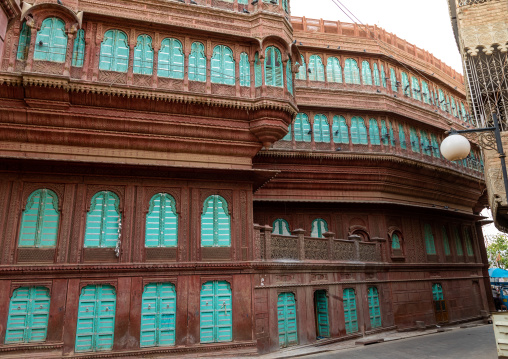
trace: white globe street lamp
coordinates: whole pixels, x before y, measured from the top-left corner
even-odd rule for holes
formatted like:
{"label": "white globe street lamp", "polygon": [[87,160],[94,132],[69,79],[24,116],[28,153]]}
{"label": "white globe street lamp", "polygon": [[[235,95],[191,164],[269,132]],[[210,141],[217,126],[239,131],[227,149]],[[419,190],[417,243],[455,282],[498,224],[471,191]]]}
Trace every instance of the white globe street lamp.
{"label": "white globe street lamp", "polygon": [[454,161],[461,160],[465,158],[469,155],[471,150],[471,146],[468,140],[464,136],[457,134],[452,134],[444,139],[440,146],[440,150],[443,156],[450,161]]}

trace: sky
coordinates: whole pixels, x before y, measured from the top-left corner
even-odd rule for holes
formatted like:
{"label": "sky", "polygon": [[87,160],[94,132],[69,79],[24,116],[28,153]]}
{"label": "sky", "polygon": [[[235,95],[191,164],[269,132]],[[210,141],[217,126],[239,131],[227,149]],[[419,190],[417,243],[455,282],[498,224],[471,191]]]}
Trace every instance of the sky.
{"label": "sky", "polygon": [[[426,50],[462,74],[462,67],[461,58],[454,37],[449,14],[447,0],[427,0],[423,1],[409,0],[338,0],[354,14],[363,24],[376,25],[421,48]],[[291,15],[296,16],[304,16],[308,18],[331,20],[339,20],[343,22],[353,22],[330,0],[291,0]]]}

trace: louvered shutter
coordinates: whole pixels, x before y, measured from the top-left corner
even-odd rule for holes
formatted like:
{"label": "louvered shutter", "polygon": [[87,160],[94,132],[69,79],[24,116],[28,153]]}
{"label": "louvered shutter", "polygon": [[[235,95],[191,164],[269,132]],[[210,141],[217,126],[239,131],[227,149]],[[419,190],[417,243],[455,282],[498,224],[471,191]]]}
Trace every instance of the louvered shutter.
{"label": "louvered shutter", "polygon": [[456,247],[456,251],[458,256],[463,256],[463,251],[462,240],[459,231],[457,227],[454,227],[454,234]]}
{"label": "louvered shutter", "polygon": [[390,68],[390,76],[391,88],[393,92],[398,92],[397,81],[395,71],[393,68]]}
{"label": "louvered shutter", "polygon": [[327,61],[327,81],[329,82],[342,83],[342,73],[340,63],[338,59],[334,57],[329,57]]}
{"label": "louvered shutter", "polygon": [[345,67],[344,71],[345,79],[345,83],[350,84],[354,83],[353,82],[353,80],[351,64],[352,59],[346,59],[345,62]]}
{"label": "louvered shutter", "polygon": [[262,84],[262,74],[261,63],[259,59],[259,54],[257,51],[255,54],[255,65],[254,63],[255,71],[255,87],[260,87]]}
{"label": "louvered shutter", "polygon": [[115,39],[114,38],[114,30],[108,30],[105,34],[103,40],[101,44],[100,56],[99,69],[102,70],[113,70],[112,65],[114,60],[113,53],[113,48]]}
{"label": "louvered shutter", "polygon": [[30,246],[37,247],[52,247],[56,246],[57,236],[59,221],[59,214],[56,207],[58,206],[58,199],[55,193],[46,189],[42,189],[36,191],[29,196],[25,210],[23,212],[22,219],[19,242],[20,247]]}
{"label": "louvered shutter", "polygon": [[315,142],[330,142],[330,131],[328,122],[326,116],[321,114],[317,114],[314,119],[314,124],[313,128],[314,138]]}
{"label": "louvered shutter", "polygon": [[265,51],[265,63],[264,61],[265,69],[264,67],[265,73],[265,84],[268,86],[274,86],[274,74],[273,67],[275,66],[274,62],[273,47],[268,47]]}
{"label": "louvered shutter", "polygon": [[153,71],[153,56],[152,41],[150,36],[146,35],[140,35],[137,39],[137,44],[134,50],[134,56],[133,73],[137,74],[152,75]]}
{"label": "louvered shutter", "polygon": [[108,285],[104,285],[98,287],[98,298],[99,304],[97,310],[96,349],[97,351],[106,350],[111,350],[113,346],[114,327],[116,308],[116,296],[114,288]]}
{"label": "louvered shutter", "polygon": [[141,328],[141,336],[140,343],[141,347],[166,346],[170,346],[175,344],[176,312],[176,293],[174,285],[170,283],[149,283],[144,289],[142,299]]}
{"label": "louvered shutter", "polygon": [[171,70],[170,73],[170,77],[176,79],[184,79],[184,56],[181,42],[175,39],[171,39],[170,66]]}
{"label": "louvered shutter", "polygon": [[231,245],[231,228],[230,217],[227,211],[227,203],[222,197],[215,195],[208,197],[205,203],[201,221],[201,243],[202,247],[227,247]]}
{"label": "louvered shutter", "polygon": [[275,47],[273,52],[274,54],[274,86],[279,87],[283,87],[283,65],[280,51],[276,48]]}
{"label": "louvered shutter", "polygon": [[128,68],[129,56],[129,47],[127,41],[127,35],[121,31],[115,30],[115,42],[113,51],[114,55],[114,61],[112,70],[119,72],[127,72]]}
{"label": "louvered shutter", "polygon": [[302,121],[302,117],[300,113],[298,114],[297,115],[294,124],[294,133],[295,141],[299,142],[303,141]]}
{"label": "louvered shutter", "polygon": [[232,341],[232,298],[230,284],[224,281],[214,281],[203,284],[200,297],[200,343],[224,342],[228,342]]}
{"label": "louvered shutter", "polygon": [[346,288],[343,292],[343,306],[345,319],[346,333],[348,334],[353,333],[358,331],[358,322],[356,306],[356,300],[354,290],[350,288]]}
{"label": "louvered shutter", "polygon": [[400,146],[402,149],[406,149],[406,141],[404,129],[402,125],[400,123],[399,126],[399,138]]}
{"label": "louvered shutter", "polygon": [[363,61],[362,64],[362,70],[363,84],[366,85],[372,85],[372,75],[369,62],[367,61]]}
{"label": "louvered shutter", "polygon": [[442,287],[441,285],[436,283],[437,284],[433,284],[432,288],[433,294],[433,300],[435,301],[439,301],[444,300],[444,297]]}
{"label": "louvered shutter", "polygon": [[216,342],[228,342],[232,341],[232,298],[231,291],[229,283],[222,281],[218,281],[216,284],[217,301],[216,305],[217,319],[217,336]]}
{"label": "louvered shutter", "polygon": [[386,76],[385,70],[384,69],[384,65],[381,65],[381,79],[382,85],[385,89],[387,87]]}
{"label": "louvered shutter", "polygon": [[401,249],[400,240],[399,236],[395,233],[393,233],[392,236],[392,249]]}
{"label": "louvered shutter", "polygon": [[310,131],[310,123],[306,114],[303,114],[302,119],[302,132],[303,142],[311,142],[311,134],[309,133]]}
{"label": "louvered shutter", "polygon": [[389,128],[390,142],[391,146],[395,146],[395,138],[393,129],[392,124],[393,123],[389,122]]}
{"label": "louvered shutter", "polygon": [[245,53],[241,53],[240,58],[240,86],[245,86],[249,87],[250,85],[250,66],[247,53],[243,52]]}
{"label": "louvered shutter", "polygon": [[281,347],[288,347],[286,346],[294,345],[298,343],[297,327],[296,312],[296,305],[295,298],[293,293],[281,293],[278,297],[277,305],[278,319],[279,345]]}
{"label": "louvered shutter", "polygon": [[200,343],[213,343],[215,338],[214,335],[215,320],[214,295],[214,282],[207,282],[203,284],[200,295]]}
{"label": "louvered shutter", "polygon": [[58,205],[58,199],[55,193],[49,190],[43,190],[41,204],[44,206],[40,208],[40,238],[39,245],[42,247],[55,247],[56,245],[58,231],[59,221],[59,217],[58,208],[54,207]]}
{"label": "louvered shutter", "polygon": [[288,60],[286,66],[286,77],[287,89],[289,93],[293,94],[293,80],[292,65],[291,60]]}
{"label": "louvered shutter", "polygon": [[425,224],[424,229],[426,248],[426,253],[431,255],[435,255],[436,253],[434,239],[431,226],[429,224]]}
{"label": "louvered shutter", "polygon": [[473,256],[474,254],[471,238],[469,234],[469,232],[466,228],[465,233],[466,249],[468,257],[469,256]]}
{"label": "louvered shutter", "polygon": [[311,72],[309,74],[309,79],[312,81],[324,81],[324,68],[321,57],[317,55],[311,55],[309,61],[309,68]]}
{"label": "louvered shutter", "polygon": [[233,53],[231,49],[225,46],[223,46],[223,58],[224,64],[223,69],[224,67],[223,83],[227,85],[235,85],[235,62],[233,57]]}
{"label": "louvered shutter", "polygon": [[75,346],[75,352],[82,352],[94,350],[94,339],[96,327],[95,318],[97,311],[96,304],[97,300],[96,296],[97,290],[97,286],[90,285],[83,288],[79,299],[79,303],[77,324]]}
{"label": "louvered shutter", "polygon": [[299,70],[296,77],[299,80],[306,80],[307,73],[305,61],[302,54],[300,61],[300,65]]}
{"label": "louvered shutter", "polygon": [[121,219],[118,208],[119,200],[117,196],[111,192],[104,191],[97,194],[92,198],[90,210],[87,215],[87,220],[84,245],[87,247],[115,247],[119,236],[119,224]]}
{"label": "louvered shutter", "polygon": [[51,31],[50,54],[49,61],[58,62],[65,62],[65,60],[67,49],[67,45],[68,39],[65,30],[65,23],[61,20],[53,17],[53,21]]}
{"label": "louvered shutter", "polygon": [[312,222],[311,231],[311,237],[318,238],[324,238],[322,234],[328,231],[328,229],[327,222],[322,219],[316,219]]}
{"label": "louvered shutter", "polygon": [[201,217],[201,247],[212,247],[214,244],[214,202],[215,204],[214,196],[210,196],[205,202],[203,213]]}
{"label": "louvered shutter", "polygon": [[329,324],[328,311],[328,299],[325,290],[315,291],[316,314],[317,328],[317,333],[318,337],[324,338],[330,336]]}
{"label": "louvered shutter", "polygon": [[358,124],[358,119],[355,117],[354,116],[351,120],[351,136],[352,144],[360,144],[360,136]]}
{"label": "louvered shutter", "polygon": [[384,145],[388,145],[389,143],[389,138],[388,140],[389,135],[388,133],[388,129],[384,120],[382,120],[380,121],[381,125],[381,139]]}
{"label": "louvered shutter", "polygon": [[373,287],[369,287],[368,290],[368,296],[369,310],[371,326],[372,329],[376,328],[381,327],[382,323],[381,322],[381,318],[379,298],[378,292],[377,288]]}
{"label": "louvered shutter", "polygon": [[373,74],[374,80],[375,87],[376,86],[380,86],[380,80],[378,67],[377,63],[374,63],[373,66],[373,70],[374,76]]}
{"label": "louvered shutter", "polygon": [[[53,22],[53,18],[47,18],[42,22],[40,30],[37,33],[34,52],[34,60],[44,60],[49,61],[51,55],[50,50],[51,52],[51,34]],[[42,46],[39,44],[42,42]]]}
{"label": "louvered shutter", "polygon": [[74,41],[73,47],[72,62],[72,66],[77,67],[82,67],[84,62],[85,43],[84,36],[85,34],[83,29],[79,29],[77,33],[77,35]]}
{"label": "louvered shutter", "polygon": [[27,21],[23,22],[18,43],[17,56],[15,57],[19,60],[23,61],[27,59],[28,53],[28,49],[30,45],[31,41],[31,31],[29,26],[27,26],[26,22]]}
{"label": "louvered shutter", "polygon": [[217,196],[215,197],[216,203],[216,208],[215,212],[217,223],[217,229],[218,235],[216,243],[218,247],[227,247],[231,246],[231,228],[230,217],[227,211],[227,204],[224,198]]}
{"label": "louvered shutter", "polygon": [[159,297],[158,310],[161,319],[159,329],[160,330],[159,341],[159,346],[166,346],[175,345],[176,335],[176,293],[175,286],[170,283],[159,283],[158,286]]}
{"label": "louvered shutter", "polygon": [[173,197],[165,193],[154,195],[150,201],[149,212],[146,219],[145,242],[145,247],[176,247],[177,243],[178,227],[178,217],[176,213],[175,204]]}
{"label": "louvered shutter", "polygon": [[358,119],[358,129],[359,133],[360,143],[361,144],[367,145],[368,143],[367,129],[365,123],[365,122],[361,117],[359,118]]}
{"label": "louvered shutter", "polygon": [[369,124],[369,131],[371,144],[376,145],[380,145],[379,127],[378,126],[377,121],[374,119],[370,119]]}
{"label": "louvered shutter", "polygon": [[194,81],[206,82],[206,58],[204,54],[204,45],[198,42],[194,42],[191,47],[191,52],[189,56],[189,80]]}
{"label": "louvered shutter", "polygon": [[142,296],[141,319],[140,342],[140,347],[150,347],[157,346],[158,342],[158,326],[160,325],[157,311],[158,293],[158,288],[157,283],[150,283],[144,287]]}

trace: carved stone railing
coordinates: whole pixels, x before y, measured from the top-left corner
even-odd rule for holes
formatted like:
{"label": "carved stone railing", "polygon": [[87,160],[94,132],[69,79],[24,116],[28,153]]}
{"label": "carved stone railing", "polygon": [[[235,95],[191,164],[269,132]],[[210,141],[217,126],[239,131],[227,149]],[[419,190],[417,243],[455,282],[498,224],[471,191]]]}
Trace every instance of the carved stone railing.
{"label": "carved stone railing", "polygon": [[480,4],[492,1],[493,0],[459,0],[458,3],[458,5],[459,7],[471,5]]}

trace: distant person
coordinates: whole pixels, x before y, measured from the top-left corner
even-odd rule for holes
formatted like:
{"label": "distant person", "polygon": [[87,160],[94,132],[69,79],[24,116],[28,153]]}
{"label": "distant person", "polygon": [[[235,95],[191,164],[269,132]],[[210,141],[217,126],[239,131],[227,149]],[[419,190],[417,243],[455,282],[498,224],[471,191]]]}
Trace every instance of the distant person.
{"label": "distant person", "polygon": [[499,311],[501,309],[501,305],[500,294],[497,288],[496,287],[492,287],[492,292],[494,300],[495,307],[496,311]]}

